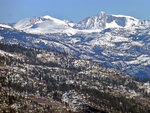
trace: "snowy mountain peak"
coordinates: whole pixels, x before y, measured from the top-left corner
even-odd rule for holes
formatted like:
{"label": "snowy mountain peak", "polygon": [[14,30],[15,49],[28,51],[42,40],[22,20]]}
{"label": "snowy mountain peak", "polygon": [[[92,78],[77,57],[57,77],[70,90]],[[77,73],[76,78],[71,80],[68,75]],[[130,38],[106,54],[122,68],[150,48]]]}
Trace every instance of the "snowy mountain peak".
{"label": "snowy mountain peak", "polygon": [[40,18],[48,19],[52,19],[52,17],[48,15],[46,15]]}
{"label": "snowy mountain peak", "polygon": [[75,28],[82,29],[89,29],[89,30],[93,29],[91,30],[96,29],[94,30],[99,29],[114,28],[126,28],[128,29],[140,27],[140,28],[143,27],[150,27],[150,21],[147,21],[139,20],[133,17],[129,16],[120,15],[116,15],[106,14],[105,12],[101,12],[99,13],[95,16],[90,17],[85,19],[82,21],[81,21],[74,26]]}
{"label": "snowy mountain peak", "polygon": [[97,16],[102,16],[106,15],[106,13],[102,11],[98,13]]}
{"label": "snowy mountain peak", "polygon": [[101,12],[96,15],[97,16],[89,17],[87,18],[82,21],[81,21],[74,26],[74,28],[81,29],[82,30],[86,30],[84,29],[88,30],[86,29],[91,30],[95,29],[93,30],[101,29],[105,28],[105,22],[106,14],[103,12]]}
{"label": "snowy mountain peak", "polygon": [[23,19],[16,23],[13,27],[18,30],[22,30],[28,33],[38,34],[42,34],[57,33],[72,33],[70,34],[74,33],[72,34],[76,33],[74,29],[72,27],[74,24],[68,21],[65,21],[54,18],[50,16],[46,15],[47,16],[40,17],[36,17]]}

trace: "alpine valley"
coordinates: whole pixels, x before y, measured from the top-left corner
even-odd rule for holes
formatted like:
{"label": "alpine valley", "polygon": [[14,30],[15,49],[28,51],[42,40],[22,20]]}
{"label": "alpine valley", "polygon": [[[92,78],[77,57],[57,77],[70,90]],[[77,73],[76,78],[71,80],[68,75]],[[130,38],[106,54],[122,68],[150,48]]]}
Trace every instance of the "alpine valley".
{"label": "alpine valley", "polygon": [[117,15],[112,15],[101,12],[95,16],[87,18],[77,23],[66,20],[60,20],[49,16],[37,17],[23,19],[16,23],[8,24],[0,23],[0,113],[149,113],[150,111],[150,33],[150,21],[146,20],[140,20],[129,16]]}

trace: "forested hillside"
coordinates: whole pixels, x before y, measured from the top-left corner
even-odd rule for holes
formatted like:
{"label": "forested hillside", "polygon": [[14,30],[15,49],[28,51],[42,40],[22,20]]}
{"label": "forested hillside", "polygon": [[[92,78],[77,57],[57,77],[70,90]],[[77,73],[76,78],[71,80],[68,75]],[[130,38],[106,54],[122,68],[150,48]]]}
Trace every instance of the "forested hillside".
{"label": "forested hillside", "polygon": [[63,53],[55,51],[37,49],[29,48],[18,45],[9,45],[1,42],[0,45],[0,112],[4,113],[8,112],[13,113],[25,113],[30,112],[35,113],[39,112],[52,113],[74,113],[72,112],[81,113],[108,113],[106,112],[115,113],[123,112],[142,113],[150,113],[150,83],[149,79],[141,80],[125,73],[112,68],[107,68],[100,64],[95,62],[89,61]]}

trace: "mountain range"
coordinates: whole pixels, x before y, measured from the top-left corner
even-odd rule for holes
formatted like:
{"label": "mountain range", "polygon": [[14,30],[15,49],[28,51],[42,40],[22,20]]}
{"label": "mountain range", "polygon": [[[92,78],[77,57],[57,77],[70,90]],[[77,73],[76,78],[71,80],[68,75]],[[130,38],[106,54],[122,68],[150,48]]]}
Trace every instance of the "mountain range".
{"label": "mountain range", "polygon": [[29,33],[33,33],[37,34],[38,33],[42,34],[55,33],[72,33],[72,34],[81,32],[83,33],[87,31],[88,32],[96,32],[97,29],[98,33],[100,31],[109,28],[124,28],[129,29],[142,28],[146,28],[150,27],[150,21],[140,20],[134,18],[129,16],[119,15],[110,15],[103,13],[105,12],[101,12],[96,15],[97,16],[89,17],[77,23],[74,23],[67,20],[61,20],[48,16],[39,17],[27,18],[21,20],[12,26],[18,30],[22,30],[27,32]]}
{"label": "mountain range", "polygon": [[4,24],[0,24],[0,39],[1,41],[13,44],[15,43],[23,45],[28,47],[39,48],[47,48],[67,53],[75,56],[79,56],[81,58],[99,62],[108,67],[112,67],[118,69],[127,73],[133,75],[141,77],[150,77],[150,20],[140,20],[133,17],[121,15],[112,15],[101,12],[96,15],[85,19],[77,23],[72,22],[67,20],[60,20],[49,16],[37,17],[23,19],[16,23],[8,25]]}

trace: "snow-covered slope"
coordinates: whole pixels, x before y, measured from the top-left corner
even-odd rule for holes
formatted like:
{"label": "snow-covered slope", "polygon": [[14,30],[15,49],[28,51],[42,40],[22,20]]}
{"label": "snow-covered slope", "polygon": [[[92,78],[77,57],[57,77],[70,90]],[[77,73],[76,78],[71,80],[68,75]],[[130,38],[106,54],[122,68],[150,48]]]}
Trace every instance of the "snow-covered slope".
{"label": "snow-covered slope", "polygon": [[32,17],[34,18],[29,19],[31,18],[26,18],[21,20],[14,25],[13,27],[19,30],[25,30],[30,28],[35,24],[41,23],[43,21],[41,19],[37,17]]}
{"label": "snow-covered slope", "polygon": [[74,26],[74,28],[83,29],[81,30],[86,29],[103,29],[105,27],[105,23],[106,15],[104,12],[101,12],[95,16],[86,18],[86,19],[78,23]]}
{"label": "snow-covered slope", "polygon": [[69,23],[69,21],[64,21],[48,16],[44,16],[42,17],[38,17],[28,18],[21,20],[14,25],[14,29],[15,28],[19,30],[22,30],[29,33],[40,34],[56,33],[71,33],[73,34],[77,32],[70,26],[74,23]]}

